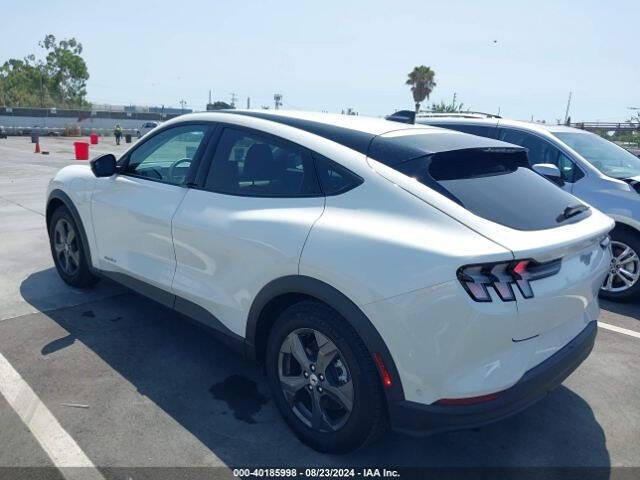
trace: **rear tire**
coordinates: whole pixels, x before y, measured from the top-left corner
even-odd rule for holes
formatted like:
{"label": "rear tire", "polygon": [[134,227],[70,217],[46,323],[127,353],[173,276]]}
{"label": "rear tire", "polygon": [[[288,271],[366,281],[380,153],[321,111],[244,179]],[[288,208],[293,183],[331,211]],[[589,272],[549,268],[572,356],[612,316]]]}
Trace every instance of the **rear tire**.
{"label": "rear tire", "polygon": [[[640,234],[628,230],[617,226],[610,234],[612,251],[614,260],[610,266],[608,273],[602,288],[600,290],[600,297],[607,300],[623,302],[629,301],[639,297],[640,293]],[[625,281],[630,282],[629,286],[625,286]]]}
{"label": "rear tire", "polygon": [[93,285],[100,279],[92,273],[88,264],[88,260],[78,228],[69,210],[64,206],[59,206],[52,215],[49,227],[50,246],[56,269],[64,282],[73,287],[85,288]]}
{"label": "rear tire", "polygon": [[385,431],[388,423],[385,398],[378,372],[369,352],[363,342],[350,325],[334,310],[319,302],[307,300],[288,307],[278,318],[269,336],[266,354],[266,369],[268,380],[275,402],[285,421],[303,443],[320,452],[339,454],[347,453],[373,442]]}

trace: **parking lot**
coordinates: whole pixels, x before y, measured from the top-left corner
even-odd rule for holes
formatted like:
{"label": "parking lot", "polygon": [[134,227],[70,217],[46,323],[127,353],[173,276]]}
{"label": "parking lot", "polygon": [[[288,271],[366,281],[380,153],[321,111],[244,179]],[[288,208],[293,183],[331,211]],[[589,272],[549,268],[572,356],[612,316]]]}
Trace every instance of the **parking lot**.
{"label": "parking lot", "polygon": [[[640,302],[625,305],[602,302],[601,325],[592,355],[563,385],[534,407],[502,422],[477,429],[418,438],[391,433],[364,450],[345,456],[323,456],[302,445],[286,427],[272,402],[260,368],[237,355],[167,309],[103,280],[90,291],[76,290],[63,284],[53,267],[44,220],[46,184],[59,168],[74,163],[71,138],[42,138],[41,147],[49,155],[35,154],[28,137],[11,137],[0,142],[0,381],[10,368],[33,393],[24,393],[24,411],[18,411],[0,394],[0,467],[54,467],[47,436],[66,432],[72,448],[104,473],[115,472],[114,478],[154,478],[156,470],[140,467],[222,467],[214,471],[221,476],[230,475],[227,468],[252,466],[527,467],[597,467],[603,478],[637,478],[640,471]],[[60,428],[29,429],[24,417],[33,418],[43,409],[50,411]],[[99,145],[91,146],[91,153],[124,151],[128,145],[115,146],[114,137],[101,137]]]}

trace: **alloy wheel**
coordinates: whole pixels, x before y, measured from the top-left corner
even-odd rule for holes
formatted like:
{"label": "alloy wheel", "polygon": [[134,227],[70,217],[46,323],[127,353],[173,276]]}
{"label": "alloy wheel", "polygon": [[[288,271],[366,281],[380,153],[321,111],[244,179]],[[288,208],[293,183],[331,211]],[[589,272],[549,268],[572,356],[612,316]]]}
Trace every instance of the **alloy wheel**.
{"label": "alloy wheel", "polygon": [[351,375],[346,360],[335,344],[319,331],[307,328],[293,330],[285,339],[279,349],[278,370],[280,386],[287,402],[296,416],[307,426],[321,432],[333,432],[339,430],[347,421],[353,408],[354,400],[354,390]]}
{"label": "alloy wheel", "polygon": [[620,292],[628,289],[635,285],[640,277],[640,259],[637,253],[629,246],[619,241],[611,240],[612,257],[608,274],[603,283],[602,290],[609,292]]}
{"label": "alloy wheel", "polygon": [[60,218],[56,224],[54,230],[54,248],[56,257],[59,265],[65,274],[72,276],[77,272],[80,267],[80,252],[78,244],[78,238],[72,225],[65,218]]}

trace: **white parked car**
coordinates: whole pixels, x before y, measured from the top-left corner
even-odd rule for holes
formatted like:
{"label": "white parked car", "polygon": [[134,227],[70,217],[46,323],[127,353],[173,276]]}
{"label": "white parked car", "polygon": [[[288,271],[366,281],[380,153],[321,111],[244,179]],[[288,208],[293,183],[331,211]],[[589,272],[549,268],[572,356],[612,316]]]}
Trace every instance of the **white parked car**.
{"label": "white parked car", "polygon": [[246,356],[264,363],[273,398],[288,425],[303,442],[322,452],[347,452],[374,440],[389,426],[404,432],[433,432],[481,425],[521,411],[561,383],[589,355],[596,334],[597,294],[611,260],[607,235],[614,222],[528,169],[524,148],[458,132],[362,117],[303,113],[236,111],[185,115],[167,122],[116,160],[112,154],[93,159],[90,166],[74,165],[63,168],[50,183],[46,216],[56,268],[64,281],[76,287],[88,286],[104,275],[203,323]]}
{"label": "white parked car", "polygon": [[418,115],[415,123],[437,126],[509,142],[527,148],[530,164],[551,164],[557,167],[557,176],[549,177],[563,189],[605,213],[615,220],[616,225],[610,236],[614,259],[600,292],[601,297],[611,300],[624,301],[640,298],[640,194],[640,158],[615,144],[595,134],[569,127],[512,120],[493,116],[460,113],[462,114],[434,114]]}
{"label": "white parked car", "polygon": [[145,135],[152,130],[160,125],[160,122],[154,121],[147,121],[149,122],[144,122],[136,131],[137,137],[140,138]]}

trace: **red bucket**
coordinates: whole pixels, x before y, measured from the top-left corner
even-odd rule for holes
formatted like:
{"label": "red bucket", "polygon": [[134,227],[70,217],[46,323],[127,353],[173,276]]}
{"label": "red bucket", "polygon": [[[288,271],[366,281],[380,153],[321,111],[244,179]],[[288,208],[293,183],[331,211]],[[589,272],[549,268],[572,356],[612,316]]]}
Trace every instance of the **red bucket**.
{"label": "red bucket", "polygon": [[98,144],[98,134],[96,133],[91,133],[90,136],[90,143],[94,145]]}
{"label": "red bucket", "polygon": [[86,142],[74,142],[74,144],[76,160],[88,160],[89,158],[89,144]]}

